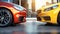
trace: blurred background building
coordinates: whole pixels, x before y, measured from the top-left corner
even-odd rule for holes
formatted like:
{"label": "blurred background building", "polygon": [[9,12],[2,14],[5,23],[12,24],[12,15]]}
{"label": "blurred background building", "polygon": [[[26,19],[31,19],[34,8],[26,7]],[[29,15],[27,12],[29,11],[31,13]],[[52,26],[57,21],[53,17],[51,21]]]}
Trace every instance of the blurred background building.
{"label": "blurred background building", "polygon": [[36,11],[43,6],[50,5],[48,4],[53,4],[59,2],[60,2],[60,0],[0,0],[1,1],[7,2],[11,2],[22,6],[26,8],[27,10],[27,17],[36,17],[37,12]]}

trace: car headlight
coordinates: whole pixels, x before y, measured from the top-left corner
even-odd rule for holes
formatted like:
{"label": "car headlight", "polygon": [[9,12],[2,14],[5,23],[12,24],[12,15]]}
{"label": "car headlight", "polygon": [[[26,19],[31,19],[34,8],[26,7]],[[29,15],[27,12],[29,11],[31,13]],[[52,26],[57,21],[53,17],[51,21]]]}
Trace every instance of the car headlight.
{"label": "car headlight", "polygon": [[13,7],[18,10],[23,11],[24,9],[25,8],[21,6],[16,4],[12,4],[15,5]]}

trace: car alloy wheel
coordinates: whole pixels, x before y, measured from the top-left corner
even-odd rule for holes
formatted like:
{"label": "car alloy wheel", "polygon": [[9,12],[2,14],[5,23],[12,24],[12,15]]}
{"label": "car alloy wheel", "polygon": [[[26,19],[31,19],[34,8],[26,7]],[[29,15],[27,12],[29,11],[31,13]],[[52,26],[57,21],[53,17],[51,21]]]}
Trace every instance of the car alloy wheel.
{"label": "car alloy wheel", "polygon": [[0,10],[0,26],[7,26],[11,24],[12,20],[12,15],[10,11],[6,9],[2,8]]}

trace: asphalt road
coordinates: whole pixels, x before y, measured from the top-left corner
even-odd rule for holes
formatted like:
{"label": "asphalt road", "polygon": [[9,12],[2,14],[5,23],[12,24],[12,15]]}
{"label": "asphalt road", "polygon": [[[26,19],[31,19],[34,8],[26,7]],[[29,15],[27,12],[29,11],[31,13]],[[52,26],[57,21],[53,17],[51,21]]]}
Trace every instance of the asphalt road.
{"label": "asphalt road", "polygon": [[26,20],[28,21],[23,24],[19,24],[15,26],[2,27],[0,27],[0,34],[60,34],[59,31],[60,33],[60,26],[46,26],[45,23],[39,22],[37,22],[33,17],[33,21],[32,19],[28,19]]}

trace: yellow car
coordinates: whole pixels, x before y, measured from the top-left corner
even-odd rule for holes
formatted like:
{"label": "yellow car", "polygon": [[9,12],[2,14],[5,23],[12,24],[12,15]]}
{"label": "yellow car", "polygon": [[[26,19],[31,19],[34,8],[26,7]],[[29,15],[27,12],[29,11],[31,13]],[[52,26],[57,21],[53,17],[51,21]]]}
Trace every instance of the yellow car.
{"label": "yellow car", "polygon": [[60,24],[60,3],[55,3],[57,4],[52,4],[48,6],[41,7],[41,8],[37,10],[37,21],[48,22],[46,23],[56,24]]}

